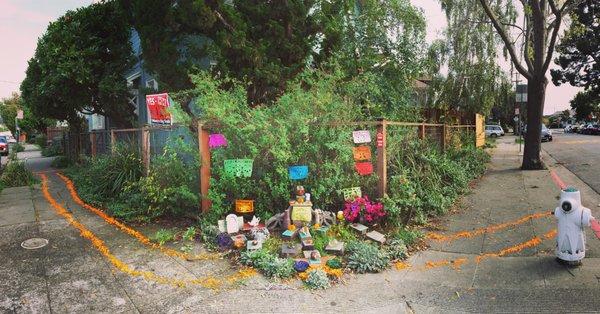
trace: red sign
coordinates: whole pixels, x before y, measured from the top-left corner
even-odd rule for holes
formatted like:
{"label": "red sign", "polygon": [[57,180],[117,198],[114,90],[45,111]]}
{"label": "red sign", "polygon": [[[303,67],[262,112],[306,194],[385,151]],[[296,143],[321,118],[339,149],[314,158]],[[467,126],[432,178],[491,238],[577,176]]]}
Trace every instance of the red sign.
{"label": "red sign", "polygon": [[373,173],[373,166],[371,162],[358,162],[356,163],[355,164],[355,168],[357,171],[359,175],[369,175]]}
{"label": "red sign", "polygon": [[150,118],[152,124],[171,124],[171,116],[166,109],[170,106],[169,98],[167,93],[162,94],[146,95],[146,102],[148,111]]}

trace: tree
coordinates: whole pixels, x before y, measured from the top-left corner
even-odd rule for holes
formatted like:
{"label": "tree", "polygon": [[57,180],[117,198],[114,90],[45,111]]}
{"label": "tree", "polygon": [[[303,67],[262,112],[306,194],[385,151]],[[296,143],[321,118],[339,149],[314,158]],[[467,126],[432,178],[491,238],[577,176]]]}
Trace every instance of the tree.
{"label": "tree", "polygon": [[[528,129],[525,138],[525,145],[522,165],[522,169],[527,170],[543,169],[544,166],[540,158],[541,142],[541,128],[545,97],[545,93],[548,82],[546,75],[553,56],[554,50],[563,18],[569,14],[582,0],[567,0],[560,2],[553,0],[522,0],[518,1],[523,7],[524,17],[524,27],[516,25],[516,17],[513,0],[479,0],[479,3],[504,44],[505,49],[509,55],[517,71],[527,79],[528,83],[527,123]],[[513,39],[512,33],[514,29],[518,30],[519,36]],[[520,42],[521,54],[517,49]],[[519,55],[521,55],[524,62],[520,61]]]}
{"label": "tree", "polygon": [[590,121],[594,116],[596,117],[600,116],[600,96],[596,93],[590,91],[586,92],[578,92],[575,97],[571,100],[570,105],[575,111],[575,116],[577,120]]}
{"label": "tree", "polygon": [[192,87],[188,74],[207,56],[216,61],[215,72],[247,83],[248,101],[254,106],[268,103],[281,94],[287,82],[305,69],[313,44],[317,28],[311,9],[314,4],[314,0],[274,1],[244,0],[229,1],[225,0],[207,1],[181,0],[121,0],[122,4],[130,14],[131,21],[141,36],[146,65],[168,89],[179,90]]}
{"label": "tree", "polygon": [[50,119],[45,119],[34,116],[31,112],[28,107],[23,106],[22,100],[18,93],[13,93],[11,97],[2,99],[0,102],[0,115],[6,126],[13,134],[16,134],[16,129],[15,120],[18,110],[24,110],[23,117],[19,122],[19,128],[26,133],[44,132],[46,127],[51,126],[54,121]]}
{"label": "tree", "polygon": [[22,96],[26,107],[36,116],[68,121],[70,125],[76,129],[80,127],[81,113],[92,114],[99,114],[107,116],[118,126],[131,125],[134,115],[134,107],[127,102],[128,93],[125,75],[132,65],[132,54],[130,42],[130,27],[123,13],[115,2],[110,1],[91,5],[74,11],[70,11],[48,26],[45,34],[39,39],[34,57],[30,60],[26,73],[26,77],[21,86]]}
{"label": "tree", "polygon": [[557,48],[559,55],[554,62],[562,68],[551,71],[553,82],[558,85],[568,83],[574,86],[583,87],[587,90],[591,90],[595,94],[600,95],[600,23],[598,23],[600,16],[600,4],[596,1],[585,1],[577,6],[575,10],[571,13],[572,22]]}

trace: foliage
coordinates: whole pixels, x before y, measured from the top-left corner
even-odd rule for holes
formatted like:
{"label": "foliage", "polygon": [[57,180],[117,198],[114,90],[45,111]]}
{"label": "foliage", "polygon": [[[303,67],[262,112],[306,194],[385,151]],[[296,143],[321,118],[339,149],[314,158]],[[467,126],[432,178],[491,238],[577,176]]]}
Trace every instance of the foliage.
{"label": "foliage", "polygon": [[364,273],[369,272],[376,273],[381,271],[388,267],[390,259],[386,252],[381,250],[375,246],[366,242],[358,241],[354,241],[347,244],[346,249],[348,254],[347,259],[348,260],[347,267],[359,273]]}
{"label": "foliage", "polygon": [[[212,170],[209,197],[212,202],[212,209],[205,218],[214,223],[233,208],[234,199],[254,199],[256,215],[264,219],[281,210],[288,202],[292,188],[296,183],[288,178],[288,165],[305,164],[311,169],[308,179],[301,182],[324,209],[337,210],[343,203],[337,190],[358,184],[367,187],[366,192],[374,192],[376,176],[361,177],[354,170],[354,161],[352,155],[351,129],[346,127],[331,127],[322,125],[328,121],[338,120],[353,121],[362,116],[334,92],[337,78],[317,73],[307,73],[306,80],[310,85],[303,86],[296,84],[272,106],[248,110],[245,99],[245,92],[242,87],[231,82],[235,87],[230,90],[220,89],[221,82],[213,80],[206,74],[193,77],[196,87],[194,91],[196,111],[203,112],[203,118],[212,132],[223,133],[229,142],[228,148],[211,151]],[[254,158],[253,175],[249,178],[238,178],[225,174],[223,166],[224,160],[234,158]]]}
{"label": "foliage", "polygon": [[0,183],[4,188],[11,187],[27,186],[37,182],[37,180],[29,169],[27,169],[24,162],[13,160],[6,165],[1,173],[0,179]]}
{"label": "foliage", "polygon": [[394,260],[405,259],[407,256],[407,248],[403,240],[399,238],[393,238],[386,244],[385,249],[386,252],[390,259]]}
{"label": "foliage", "polygon": [[575,109],[575,118],[580,121],[590,121],[593,116],[600,116],[600,93],[590,90],[588,91],[578,92],[575,96],[570,102],[571,108]]}
{"label": "foliage", "polygon": [[59,169],[67,168],[73,165],[73,161],[72,160],[65,156],[59,156],[52,160],[51,166]]}
{"label": "foliage", "polygon": [[281,249],[281,245],[284,243],[282,239],[278,237],[272,236],[271,236],[263,242],[262,247],[265,250],[272,254],[277,255],[279,254]]}
{"label": "foliage", "polygon": [[338,224],[332,225],[328,231],[328,235],[330,238],[334,238],[344,242],[350,242],[354,240],[356,240],[356,233],[348,227],[348,225],[344,223],[340,223]]}
{"label": "foliage", "polygon": [[200,228],[200,237],[205,246],[208,250],[215,250],[216,248],[216,241],[217,237],[220,232],[217,226],[211,224],[201,223]]}
{"label": "foliage", "polygon": [[18,125],[21,131],[32,135],[35,131],[44,132],[46,127],[50,126],[55,122],[50,119],[44,119],[34,115],[28,107],[24,106],[23,101],[19,94],[13,93],[10,97],[2,99],[0,102],[0,116],[4,124],[14,135],[16,138],[16,129],[15,120],[18,110],[23,110],[23,119],[18,120]]}
{"label": "foliage", "polygon": [[275,255],[264,249],[241,252],[240,261],[243,265],[255,267],[259,270],[266,276],[270,278],[287,278],[292,277],[296,273],[294,269],[294,261],[291,259],[285,259],[279,258]]}
{"label": "foliage", "polygon": [[41,152],[41,155],[45,157],[49,157],[58,156],[64,154],[63,149],[63,147],[60,142],[54,141],[49,145],[44,145]]}
{"label": "foliage", "polygon": [[188,241],[193,241],[195,238],[197,233],[197,229],[193,226],[190,226],[184,231],[182,235],[182,239]]}
{"label": "foliage", "polygon": [[598,21],[600,18],[600,4],[596,1],[580,1],[571,14],[571,22],[568,29],[565,33],[556,49],[559,55],[554,62],[561,67],[559,69],[551,71],[553,82],[558,85],[568,83],[573,86],[584,87],[588,93],[593,94],[597,100],[600,96],[600,63],[597,57],[600,52],[600,25]]}
{"label": "foliage", "polygon": [[16,143],[14,144],[13,144],[12,148],[17,152],[21,152],[25,151],[25,147],[21,144],[20,143]]}
{"label": "foliage", "polygon": [[176,231],[171,229],[160,229],[151,237],[151,241],[152,240],[159,243],[159,245],[163,245],[167,242],[174,240],[176,235]]}
{"label": "foliage", "polygon": [[312,270],[308,272],[308,275],[305,281],[305,285],[310,289],[313,290],[322,289],[326,289],[330,287],[331,285],[328,277],[325,271],[324,271],[320,269],[315,269],[317,270]]}
{"label": "foliage", "polygon": [[42,149],[46,148],[47,144],[47,138],[45,135],[41,134],[37,135],[33,138],[33,144],[37,145],[40,149]]}
{"label": "foliage", "polygon": [[388,173],[389,179],[389,193],[383,200],[388,218],[385,222],[392,225],[400,226],[413,220],[419,223],[424,223],[428,216],[444,213],[460,194],[466,191],[470,181],[484,172],[489,156],[485,151],[477,149],[471,144],[463,145],[459,148],[450,148],[446,153],[442,153],[432,145],[425,141],[413,141],[398,134],[392,134],[388,139],[388,150],[395,153],[389,155]]}
{"label": "foliage", "polygon": [[413,230],[406,228],[400,228],[400,229],[396,231],[392,237],[392,239],[394,239],[401,240],[405,245],[410,246],[412,245],[421,239],[424,235],[423,233],[417,230]]}
{"label": "foliage", "polygon": [[344,217],[346,221],[351,222],[356,222],[360,220],[370,224],[375,223],[385,216],[386,214],[381,203],[374,203],[370,201],[366,195],[362,197],[358,197],[352,201],[346,201],[344,209]]}
{"label": "foliage", "polygon": [[130,42],[130,27],[123,12],[115,1],[103,1],[68,12],[49,25],[44,35],[39,39],[34,57],[29,62],[25,78],[21,85],[22,96],[26,107],[30,109],[34,116],[68,121],[71,126],[81,126],[80,113],[97,113],[110,117],[112,121],[118,125],[131,124],[134,108],[127,100],[129,96],[125,76],[133,64],[133,60]]}
{"label": "foliage", "polygon": [[330,240],[329,236],[321,232],[317,232],[316,230],[312,231],[312,232],[314,248],[319,251],[322,256],[324,256],[328,255],[325,249],[327,246]]}

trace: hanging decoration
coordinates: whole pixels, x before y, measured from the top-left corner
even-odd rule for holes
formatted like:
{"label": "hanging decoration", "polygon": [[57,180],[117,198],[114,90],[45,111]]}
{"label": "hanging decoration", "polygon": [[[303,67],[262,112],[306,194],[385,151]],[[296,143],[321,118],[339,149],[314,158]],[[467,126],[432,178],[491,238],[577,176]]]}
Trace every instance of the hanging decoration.
{"label": "hanging decoration", "polygon": [[219,147],[226,146],[228,145],[227,141],[224,135],[222,134],[217,133],[215,134],[210,134],[209,137],[209,148],[215,148]]}
{"label": "hanging decoration", "polygon": [[371,162],[357,162],[356,164],[355,162],[355,167],[359,175],[369,175],[373,173],[373,166]]}
{"label": "hanging decoration", "polygon": [[353,152],[354,160],[356,161],[371,160],[371,150],[369,146],[360,146],[356,147],[353,147]]}
{"label": "hanging decoration", "polygon": [[371,138],[370,133],[368,130],[360,130],[358,131],[353,131],[353,137],[354,143],[358,144],[365,143],[369,143],[371,142]]}
{"label": "hanging decoration", "polygon": [[226,174],[231,176],[240,177],[251,177],[252,173],[253,163],[253,159],[230,159],[224,161],[224,169]]}
{"label": "hanging decoration", "polygon": [[291,166],[288,168],[289,176],[291,180],[297,180],[306,179],[308,175],[308,166],[306,165],[294,165],[296,166]]}
{"label": "hanging decoration", "polygon": [[383,137],[383,133],[379,132],[378,132],[376,136],[377,143],[377,147],[383,147],[384,141]]}
{"label": "hanging decoration", "polygon": [[349,201],[351,201],[358,197],[358,198],[362,197],[362,192],[360,187],[352,187],[350,188],[342,189],[341,192],[343,196],[345,201],[351,200]]}
{"label": "hanging decoration", "polygon": [[235,212],[238,214],[246,214],[244,215],[252,214],[254,211],[254,201],[252,200],[235,200]]}

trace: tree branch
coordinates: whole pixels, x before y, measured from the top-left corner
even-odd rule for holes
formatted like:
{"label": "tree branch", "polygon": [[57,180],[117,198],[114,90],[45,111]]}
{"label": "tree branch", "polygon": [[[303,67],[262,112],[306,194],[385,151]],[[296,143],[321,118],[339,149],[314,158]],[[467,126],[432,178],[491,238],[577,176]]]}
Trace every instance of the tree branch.
{"label": "tree branch", "polygon": [[524,58],[528,69],[531,73],[533,70],[533,65],[529,56],[530,47],[531,33],[531,29],[529,23],[531,22],[527,21],[526,22],[526,35],[524,41],[524,48],[523,46],[524,54]]}
{"label": "tree branch", "polygon": [[543,72],[545,73],[549,67],[553,54],[561,23],[562,19],[562,13],[558,15],[557,14],[554,27],[550,41],[550,42],[547,48],[547,52],[546,59],[543,65]]}
{"label": "tree branch", "polygon": [[518,60],[518,57],[514,47],[508,35],[502,27],[496,15],[494,14],[486,0],[479,0],[484,10],[492,23],[492,24],[500,36],[504,43],[518,72],[528,79],[532,78],[532,74],[527,69],[526,70]]}

